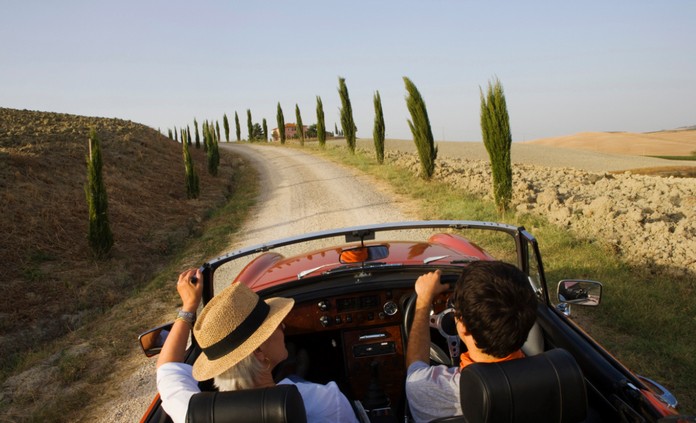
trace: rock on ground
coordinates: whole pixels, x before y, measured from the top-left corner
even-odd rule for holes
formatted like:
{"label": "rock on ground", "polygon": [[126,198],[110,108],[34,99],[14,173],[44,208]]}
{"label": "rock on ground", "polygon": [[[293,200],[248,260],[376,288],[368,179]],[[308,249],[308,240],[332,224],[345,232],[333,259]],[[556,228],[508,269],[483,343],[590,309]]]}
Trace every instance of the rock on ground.
{"label": "rock on ground", "polygon": [[[664,265],[696,273],[696,180],[685,178],[665,178],[632,174],[628,171],[615,175],[570,168],[555,168],[515,163],[513,167],[513,207],[518,211],[543,216],[553,223],[572,230],[578,234],[610,243],[629,261],[641,265]],[[457,158],[438,158],[434,178],[457,187],[492,200],[490,165],[487,161]],[[420,169],[417,154],[390,151],[386,153],[387,160],[416,172]]]}

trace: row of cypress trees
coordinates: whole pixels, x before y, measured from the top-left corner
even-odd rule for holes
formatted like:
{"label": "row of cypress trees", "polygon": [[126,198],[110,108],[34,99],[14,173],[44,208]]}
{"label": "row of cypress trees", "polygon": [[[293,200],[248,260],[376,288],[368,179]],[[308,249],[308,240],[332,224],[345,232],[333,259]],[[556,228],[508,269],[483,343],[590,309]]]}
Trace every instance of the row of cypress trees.
{"label": "row of cypress trees", "polygon": [[[88,153],[86,158],[87,180],[85,187],[85,194],[88,210],[88,243],[95,257],[101,259],[107,257],[114,243],[113,233],[110,228],[108,213],[108,197],[102,174],[103,162],[101,152],[101,142],[94,127],[90,132],[88,139]],[[188,199],[198,198],[200,191],[199,180],[189,148],[192,144],[190,130],[187,125],[186,131],[182,128],[178,131],[169,130],[170,139],[175,133],[181,136],[181,140],[185,174],[185,185]],[[220,159],[218,147],[220,136],[220,129],[218,124],[213,125],[206,120],[203,125],[204,148],[207,153],[207,168],[210,175],[217,176]],[[200,142],[197,119],[194,120],[196,147],[200,148]]]}
{"label": "row of cypress trees", "polygon": [[[504,213],[508,208],[512,198],[511,133],[504,91],[498,78],[488,83],[486,94],[480,89],[481,107],[480,116],[483,141],[490,158],[492,174],[494,201],[499,212]],[[89,133],[85,192],[89,215],[88,240],[95,257],[102,258],[108,255],[114,242],[108,219],[108,199],[102,175],[101,143],[94,128]],[[409,78],[403,77],[408,96],[406,100],[411,119],[407,121],[419,154],[421,166],[420,177],[430,179],[434,173],[437,150],[434,141],[425,103],[417,88]],[[200,192],[199,179],[188,147],[192,144],[190,128],[187,124],[186,129],[168,130],[169,138],[176,140],[181,137],[185,174],[185,183],[188,199],[198,198]],[[203,124],[203,146],[207,154],[207,168],[210,175],[217,176],[220,159],[218,145],[220,138],[220,128],[217,120],[214,125],[206,120]],[[350,153],[355,154],[356,130],[352,115],[352,109],[345,79],[339,76],[339,95],[341,99],[341,123]],[[373,98],[375,113],[373,136],[378,164],[384,162],[384,149],[385,129],[381,98],[377,90]],[[324,148],[326,136],[322,97],[316,96],[317,134],[320,146]],[[285,127],[282,109],[279,102],[277,108],[277,120],[281,144],[285,143]],[[300,143],[304,146],[304,134],[300,110],[296,103],[296,114]],[[250,142],[254,140],[256,131],[252,122],[251,111],[247,108],[247,122]],[[195,147],[200,148],[200,138],[197,119],[194,119]],[[223,117],[225,137],[229,143],[229,124],[226,113]],[[235,118],[237,141],[241,138],[238,115],[235,111]],[[264,139],[268,137],[266,120],[264,118],[262,132]]]}
{"label": "row of cypress trees", "polygon": [[[510,152],[512,140],[506,103],[502,85],[497,78],[490,82],[485,96],[481,88],[481,110],[480,114],[482,137],[491,162],[494,200],[499,213],[504,213],[508,208],[512,198],[512,173]],[[406,102],[411,118],[408,122],[419,156],[421,169],[420,176],[425,179],[430,179],[434,172],[437,153],[425,103],[415,84],[407,77],[403,77],[407,93]],[[338,91],[341,102],[340,117],[342,132],[346,139],[348,150],[354,155],[356,143],[356,127],[353,119],[352,108],[345,78],[339,77]],[[385,129],[383,111],[379,91],[376,91],[373,98],[375,113],[373,136],[376,158],[381,165],[384,160],[384,151]],[[320,147],[325,145],[325,126],[322,99],[317,95],[317,131]],[[281,144],[285,143],[285,129],[283,112],[279,102],[277,108],[277,120]],[[296,116],[300,143],[304,146],[304,134],[299,107],[296,104]]]}
{"label": "row of cypress trees", "polygon": [[[511,133],[504,91],[500,82],[497,78],[493,81],[489,81],[486,94],[481,90],[481,109],[480,113],[482,136],[491,164],[494,201],[500,214],[508,210],[512,198]],[[419,156],[421,168],[420,176],[425,179],[430,179],[434,172],[437,152],[424,100],[413,82],[408,77],[403,77],[407,93],[406,102],[411,118],[408,122]],[[341,110],[341,122],[345,133],[349,151],[355,152],[355,126],[353,122],[350,101],[344,78],[339,78],[339,92],[343,106]],[[383,113],[379,91],[374,96],[375,119],[373,133],[374,144],[378,163],[382,164],[384,159],[384,141],[385,131]]]}
{"label": "row of cypress trees", "polygon": [[[512,139],[504,93],[501,82],[497,79],[490,82],[485,96],[481,88],[481,127],[483,140],[491,161],[494,200],[500,213],[508,209],[512,196],[512,174],[510,152]],[[410,116],[408,122],[420,160],[420,176],[424,179],[430,179],[434,173],[437,153],[425,103],[415,84],[407,77],[403,77],[407,93],[406,101]],[[352,107],[345,78],[339,77],[338,91],[341,102],[340,117],[342,132],[346,139],[348,150],[353,154],[355,153],[357,129],[353,120]],[[373,98],[375,113],[373,136],[376,158],[381,165],[384,160],[385,123],[380,94],[376,91]],[[324,147],[326,139],[325,119],[321,97],[316,96],[317,136],[320,146]],[[263,128],[255,129],[259,124],[252,124],[251,111],[247,109],[247,123],[250,142],[258,138],[256,134],[262,133],[264,140],[268,138],[266,120],[263,118]],[[278,101],[276,118],[279,132],[280,143],[285,144],[286,138],[284,113]],[[301,145],[304,145],[305,135],[300,109],[296,103],[295,112],[297,124],[297,134]],[[235,112],[237,140],[241,139],[238,114]],[[226,114],[223,119],[227,141],[229,141],[229,127]],[[194,119],[194,123],[197,139],[199,133]],[[173,135],[176,141],[176,127]],[[190,135],[188,127],[185,132]],[[336,126],[334,132],[339,133]]]}

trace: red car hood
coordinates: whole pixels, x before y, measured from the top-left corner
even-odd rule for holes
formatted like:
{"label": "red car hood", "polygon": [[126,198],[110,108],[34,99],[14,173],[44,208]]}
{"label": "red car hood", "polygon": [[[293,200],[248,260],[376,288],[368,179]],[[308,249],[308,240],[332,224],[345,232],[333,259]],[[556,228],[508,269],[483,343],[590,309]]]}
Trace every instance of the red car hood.
{"label": "red car hood", "polygon": [[[237,280],[246,284],[256,291],[264,289],[299,279],[298,274],[314,269],[315,271],[306,275],[310,277],[343,266],[339,261],[339,256],[342,250],[359,245],[360,244],[346,244],[338,247],[316,250],[300,255],[287,258],[275,252],[264,253],[248,264],[240,273]],[[449,234],[435,234],[426,242],[393,241],[364,243],[367,245],[387,245],[390,254],[377,262],[388,264],[417,265],[423,264],[424,260],[440,257],[446,261],[479,259],[484,260],[493,260],[493,257],[473,243],[460,236]]]}

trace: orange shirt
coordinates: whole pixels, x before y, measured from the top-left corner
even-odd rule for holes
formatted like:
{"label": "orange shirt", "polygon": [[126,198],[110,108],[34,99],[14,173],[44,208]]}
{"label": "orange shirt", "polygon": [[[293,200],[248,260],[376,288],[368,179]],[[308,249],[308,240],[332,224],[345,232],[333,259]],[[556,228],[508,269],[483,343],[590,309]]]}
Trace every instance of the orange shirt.
{"label": "orange shirt", "polygon": [[[476,363],[470,357],[468,351],[461,354],[460,357],[460,370],[471,364]],[[525,357],[524,353],[520,349],[519,351],[514,352],[507,356],[499,359],[492,362],[502,362]]]}

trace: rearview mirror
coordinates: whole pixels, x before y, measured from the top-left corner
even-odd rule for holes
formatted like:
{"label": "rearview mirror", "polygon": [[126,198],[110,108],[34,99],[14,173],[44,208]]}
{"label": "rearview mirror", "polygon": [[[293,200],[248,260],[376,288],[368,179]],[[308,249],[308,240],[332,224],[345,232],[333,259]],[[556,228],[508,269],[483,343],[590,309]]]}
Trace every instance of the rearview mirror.
{"label": "rearview mirror", "polygon": [[601,299],[602,285],[600,282],[584,280],[563,280],[559,282],[557,291],[558,295],[558,300],[563,303],[587,306],[595,306],[599,305]]}
{"label": "rearview mirror", "polygon": [[169,323],[165,324],[149,330],[141,334],[138,338],[142,349],[147,357],[151,357],[159,354],[173,325],[173,321]]}
{"label": "rearview mirror", "polygon": [[389,253],[389,248],[385,245],[372,245],[370,246],[361,246],[349,248],[342,250],[339,256],[339,262],[345,264],[364,262],[379,260],[388,257]]}

